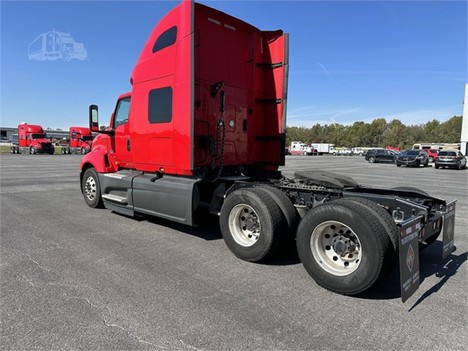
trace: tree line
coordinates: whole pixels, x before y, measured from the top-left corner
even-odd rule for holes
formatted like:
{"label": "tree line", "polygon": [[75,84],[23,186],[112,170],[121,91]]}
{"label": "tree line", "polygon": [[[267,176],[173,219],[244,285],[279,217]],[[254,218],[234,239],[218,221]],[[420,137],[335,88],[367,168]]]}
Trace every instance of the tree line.
{"label": "tree line", "polygon": [[335,144],[336,147],[382,147],[391,146],[403,149],[411,148],[413,144],[422,142],[425,143],[456,143],[460,142],[462,122],[462,116],[455,116],[442,123],[436,119],[420,125],[411,125],[407,126],[397,119],[387,122],[385,118],[379,118],[375,119],[370,123],[359,121],[351,125],[342,125],[337,123],[324,125],[316,124],[309,128],[301,127],[286,127],[286,145],[288,146],[293,141],[300,141],[307,144],[316,143],[328,143]]}

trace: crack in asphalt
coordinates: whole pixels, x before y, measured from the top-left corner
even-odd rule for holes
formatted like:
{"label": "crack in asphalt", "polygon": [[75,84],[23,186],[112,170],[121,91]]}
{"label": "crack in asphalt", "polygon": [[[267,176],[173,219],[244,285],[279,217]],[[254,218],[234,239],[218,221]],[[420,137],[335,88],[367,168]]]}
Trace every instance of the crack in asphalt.
{"label": "crack in asphalt", "polygon": [[30,286],[35,287],[35,284],[30,280],[23,274],[22,275],[21,274],[22,278],[28,282]]}
{"label": "crack in asphalt", "polygon": [[31,236],[41,242],[45,242],[53,244],[56,247],[60,249],[64,249],[64,247],[63,247],[59,244],[54,241],[49,239],[50,240],[44,240],[43,238],[39,237],[32,233],[30,233]]}
{"label": "crack in asphalt", "polygon": [[32,262],[39,267],[39,268],[48,272],[50,272],[50,269],[47,268],[39,264],[36,260],[32,259],[30,255],[28,254],[26,254],[28,258],[28,260]]}
{"label": "crack in asphalt", "polygon": [[186,347],[190,349],[199,351],[203,351],[206,349],[200,349],[195,347],[191,345],[186,344],[182,339],[179,339],[179,343],[180,342]]}
{"label": "crack in asphalt", "polygon": [[[166,349],[166,348],[156,344],[150,342],[142,338],[128,330],[124,327],[118,324],[111,322],[111,316],[110,309],[105,306],[99,306],[92,302],[88,298],[77,296],[67,297],[70,301],[70,299],[84,300],[88,305],[97,310],[98,310],[102,318],[104,325],[111,328],[116,328],[122,331],[127,335],[139,343],[145,344],[161,350]],[[34,263],[40,269],[45,271],[50,272],[50,270],[42,265],[28,254],[26,254],[28,260]],[[48,282],[44,282],[44,284],[50,286],[65,287],[69,287],[78,288],[78,285],[70,285]],[[23,274],[22,273],[21,278],[25,280],[30,286],[34,287],[38,286],[35,283]],[[62,296],[66,297],[65,294],[62,293]],[[187,347],[189,345],[183,344]]]}
{"label": "crack in asphalt", "polygon": [[162,350],[166,348],[155,344],[145,340],[137,335],[136,335],[120,325],[113,323],[108,320],[112,318],[106,316],[106,313],[102,312],[102,310],[106,310],[109,315],[111,314],[109,308],[105,306],[99,306],[91,302],[88,298],[75,296],[68,299],[73,299],[84,300],[89,305],[95,309],[97,309],[101,315],[105,326],[119,329],[125,333],[130,337],[140,343],[147,344]]}

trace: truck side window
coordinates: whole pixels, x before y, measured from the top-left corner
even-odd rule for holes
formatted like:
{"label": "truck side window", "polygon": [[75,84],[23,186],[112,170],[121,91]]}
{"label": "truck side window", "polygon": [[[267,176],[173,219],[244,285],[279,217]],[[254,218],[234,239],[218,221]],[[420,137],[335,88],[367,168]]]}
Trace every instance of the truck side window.
{"label": "truck side window", "polygon": [[153,47],[152,52],[154,53],[174,44],[176,40],[177,34],[177,27],[175,26],[170,28],[161,34],[157,39]]}
{"label": "truck side window", "polygon": [[166,123],[172,121],[172,100],[173,92],[171,87],[163,87],[165,88],[154,89],[149,92],[148,111],[148,121],[153,124],[156,123]]}
{"label": "truck side window", "polygon": [[114,121],[114,128],[116,128],[120,125],[124,124],[128,122],[129,111],[130,105],[130,98],[124,98],[118,102],[118,107],[117,105]]}

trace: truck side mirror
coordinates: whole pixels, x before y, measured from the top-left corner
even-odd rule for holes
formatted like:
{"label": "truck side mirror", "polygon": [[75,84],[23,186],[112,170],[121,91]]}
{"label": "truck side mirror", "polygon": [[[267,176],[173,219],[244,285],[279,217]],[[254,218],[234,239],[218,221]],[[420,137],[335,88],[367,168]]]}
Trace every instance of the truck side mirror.
{"label": "truck side mirror", "polygon": [[98,106],[96,105],[90,105],[89,108],[89,127],[92,132],[98,132],[99,130],[98,110]]}

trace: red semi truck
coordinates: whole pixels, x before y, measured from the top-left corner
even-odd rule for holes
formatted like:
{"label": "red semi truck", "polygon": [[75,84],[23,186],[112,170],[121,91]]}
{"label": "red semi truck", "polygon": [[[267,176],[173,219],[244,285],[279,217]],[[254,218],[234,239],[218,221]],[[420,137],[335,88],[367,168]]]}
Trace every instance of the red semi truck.
{"label": "red semi truck", "polygon": [[18,131],[17,144],[12,142],[11,149],[11,153],[18,153],[41,154],[54,154],[55,150],[53,143],[46,136],[43,129],[40,125],[30,125],[26,123],[22,123],[18,125]]}
{"label": "red semi truck", "polygon": [[92,133],[89,128],[85,127],[69,127],[69,137],[66,145],[62,145],[62,149],[61,154],[84,154],[88,153],[91,149],[92,142],[94,138]]}
{"label": "red semi truck", "polygon": [[296,172],[293,178],[285,177],[278,169],[285,161],[285,134],[288,72],[288,35],[281,30],[263,31],[243,21],[209,7],[190,1],[183,1],[160,21],[149,36],[131,75],[132,91],[119,97],[108,128],[99,129],[98,106],[90,105],[90,130],[101,133],[94,140],[91,152],[82,158],[80,177],[82,194],[89,207],[104,207],[126,215],[147,214],[194,226],[201,224],[208,214],[218,216],[223,237],[228,248],[240,259],[253,262],[265,260],[279,253],[290,242],[295,242],[299,256],[306,270],[319,285],[341,294],[354,295],[370,288],[400,262],[402,300],[406,300],[419,287],[419,249],[431,245],[443,231],[444,257],[453,251],[455,201],[448,202],[412,188],[384,189],[361,185],[345,175],[317,170]]}

